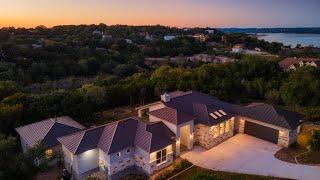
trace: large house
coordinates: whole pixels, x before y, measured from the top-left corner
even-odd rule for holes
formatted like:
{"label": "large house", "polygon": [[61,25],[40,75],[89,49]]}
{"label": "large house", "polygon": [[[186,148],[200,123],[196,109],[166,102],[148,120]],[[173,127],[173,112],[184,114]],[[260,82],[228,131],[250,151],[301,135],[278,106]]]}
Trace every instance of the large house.
{"label": "large house", "polygon": [[260,103],[254,103],[247,106],[242,106],[222,101],[215,97],[195,91],[182,92],[182,90],[170,93],[161,96],[161,101],[157,102],[138,108],[139,116],[143,114],[143,110],[149,110],[149,120],[152,122],[160,121],[167,125],[176,135],[176,150],[175,154],[179,155],[181,147],[186,147],[191,150],[195,143],[208,149],[213,147],[231,137],[236,133],[244,133],[266,140],[284,147],[287,147],[294,142],[299,131],[303,116],[300,114],[292,112],[266,104]]}
{"label": "large house", "polygon": [[318,67],[320,66],[320,59],[318,58],[287,58],[279,62],[279,66],[284,70],[295,70],[299,67],[305,66]]}
{"label": "large house", "polygon": [[[59,137],[54,137],[61,145],[65,166],[73,175],[77,179],[82,179],[94,172],[99,172],[110,178],[116,177],[127,170],[132,168],[146,174],[150,175],[171,164],[175,156],[179,156],[181,152],[191,150],[194,145],[199,145],[207,149],[217,146],[224,141],[238,133],[245,133],[281,146],[286,147],[295,142],[303,117],[301,114],[292,112],[266,104],[260,103],[254,103],[247,106],[242,106],[222,101],[215,97],[195,91],[182,92],[181,90],[161,95],[161,101],[156,102],[143,106],[137,108],[139,117],[141,117],[146,113],[148,116],[149,122],[133,117],[106,124],[102,126],[81,130]],[[35,138],[38,133],[34,131],[29,131]]]}

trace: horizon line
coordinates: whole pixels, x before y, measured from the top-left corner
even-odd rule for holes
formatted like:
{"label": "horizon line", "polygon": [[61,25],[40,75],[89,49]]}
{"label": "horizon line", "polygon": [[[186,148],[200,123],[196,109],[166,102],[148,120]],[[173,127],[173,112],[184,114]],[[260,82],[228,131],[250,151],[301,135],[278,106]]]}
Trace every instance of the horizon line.
{"label": "horizon line", "polygon": [[222,26],[218,27],[202,26],[173,26],[162,24],[117,24],[109,24],[109,25],[105,23],[99,23],[95,24],[95,23],[90,24],[82,23],[80,24],[62,24],[52,25],[48,26],[41,24],[34,26],[28,26],[30,27],[24,26],[0,26],[0,29],[5,28],[13,28],[17,29],[22,28],[29,29],[33,29],[39,26],[44,26],[47,28],[51,28],[59,26],[82,26],[82,25],[86,26],[95,25],[104,24],[107,26],[131,26],[135,27],[144,26],[162,26],[172,28],[177,28],[181,29],[188,28],[204,28],[223,29],[243,29],[258,28],[256,29],[265,28],[269,29],[276,28],[320,28],[320,24],[319,26],[236,26],[238,25],[232,26]]}

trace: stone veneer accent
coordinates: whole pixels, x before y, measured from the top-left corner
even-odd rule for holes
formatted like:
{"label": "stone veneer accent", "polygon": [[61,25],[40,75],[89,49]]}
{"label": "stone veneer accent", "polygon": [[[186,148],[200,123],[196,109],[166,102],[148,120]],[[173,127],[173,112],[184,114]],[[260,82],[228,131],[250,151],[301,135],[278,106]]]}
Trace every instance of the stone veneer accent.
{"label": "stone veneer accent", "polygon": [[134,165],[135,165],[135,161],[131,158],[125,158],[127,159],[123,159],[118,162],[114,163],[115,164],[109,165],[109,168],[108,166],[110,174],[111,175],[117,173],[125,169]]}
{"label": "stone veneer accent", "polygon": [[207,149],[209,149],[215,146],[229,138],[233,136],[234,126],[234,122],[232,119],[230,122],[230,131],[220,136],[216,137],[213,135],[215,134],[220,130],[218,129],[220,128],[216,127],[211,130],[211,127],[201,124],[199,124],[195,125],[195,134],[194,132],[195,139],[195,143]]}
{"label": "stone veneer accent", "polygon": [[296,130],[280,130],[279,132],[278,145],[280,146],[287,147],[296,141],[297,134],[298,134]]}

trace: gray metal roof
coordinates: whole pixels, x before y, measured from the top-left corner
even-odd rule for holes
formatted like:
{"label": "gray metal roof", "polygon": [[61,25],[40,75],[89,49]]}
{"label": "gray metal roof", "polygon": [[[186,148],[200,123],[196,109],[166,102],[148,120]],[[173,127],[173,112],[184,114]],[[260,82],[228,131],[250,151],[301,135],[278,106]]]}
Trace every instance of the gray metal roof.
{"label": "gray metal roof", "polygon": [[[174,92],[175,96],[168,102],[162,102],[166,106],[165,108],[175,109],[179,113],[188,115],[192,117],[196,117],[195,123],[199,123],[209,125],[213,125],[219,123],[228,119],[233,116],[238,115],[247,117],[263,122],[277,126],[289,129],[295,129],[300,123],[303,118],[301,114],[289,111],[266,104],[254,104],[247,106],[242,106],[222,101],[215,97],[202,93],[194,91],[183,92],[175,93]],[[168,113],[161,108],[160,112],[154,111],[150,112],[150,114],[155,115],[160,118],[169,121],[168,118],[175,122],[175,117],[172,117],[172,113]],[[226,115],[213,117],[210,114],[220,110],[224,111]]]}
{"label": "gray metal roof", "polygon": [[41,121],[23,126],[19,127],[15,129],[20,136],[26,141],[27,145],[32,147],[33,146],[38,143],[44,143],[47,147],[52,147],[58,144],[57,138],[61,136],[62,136],[76,132],[85,128],[85,127],[71,118],[67,116],[64,116],[60,117],[52,118]]}
{"label": "gray metal roof", "polygon": [[58,138],[58,141],[63,145],[70,151],[75,154],[79,154],[88,150],[98,148],[109,154],[115,153],[129,147],[133,147],[137,146],[142,149],[148,152],[152,152],[159,149],[163,148],[173,143],[174,139],[171,138],[176,136],[161,122],[153,123],[148,123],[133,117],[126,119],[107,124],[102,126],[89,129],[69,135],[62,137]]}
{"label": "gray metal roof", "polygon": [[277,126],[282,127],[289,129],[294,129],[301,124],[301,120],[303,119],[303,115],[295,112],[290,111],[277,107],[262,103],[253,103],[249,105],[248,104],[247,109],[248,109],[245,114],[248,117],[250,117],[263,122]]}
{"label": "gray metal roof", "polygon": [[173,108],[167,107],[166,107],[153,111],[149,112],[149,114],[167,121],[176,125],[182,124],[184,123],[195,119],[195,117],[186,113],[180,111]]}

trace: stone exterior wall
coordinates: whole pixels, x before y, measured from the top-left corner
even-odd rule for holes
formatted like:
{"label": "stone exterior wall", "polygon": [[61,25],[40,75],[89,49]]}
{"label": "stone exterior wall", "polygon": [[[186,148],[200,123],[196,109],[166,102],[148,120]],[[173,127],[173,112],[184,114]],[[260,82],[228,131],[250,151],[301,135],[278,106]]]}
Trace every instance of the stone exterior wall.
{"label": "stone exterior wall", "polygon": [[219,129],[217,126],[212,128],[208,126],[201,124],[199,124],[195,125],[195,134],[194,132],[195,143],[207,149],[209,149],[219,144],[234,135],[234,121],[229,121],[232,123],[230,125],[231,127],[230,131],[220,136],[216,136],[216,135],[219,131]]}
{"label": "stone exterior wall", "polygon": [[236,116],[235,119],[235,131],[238,133],[244,133],[245,122],[242,117],[238,116]]}
{"label": "stone exterior wall", "polygon": [[280,130],[279,132],[278,145],[283,147],[287,147],[293,143],[296,142],[297,134],[298,134],[296,130]]}
{"label": "stone exterior wall", "polygon": [[135,165],[135,160],[131,158],[125,158],[127,159],[123,159],[119,161],[108,166],[109,172],[108,174],[111,175],[115,174],[125,169],[134,165]]}

